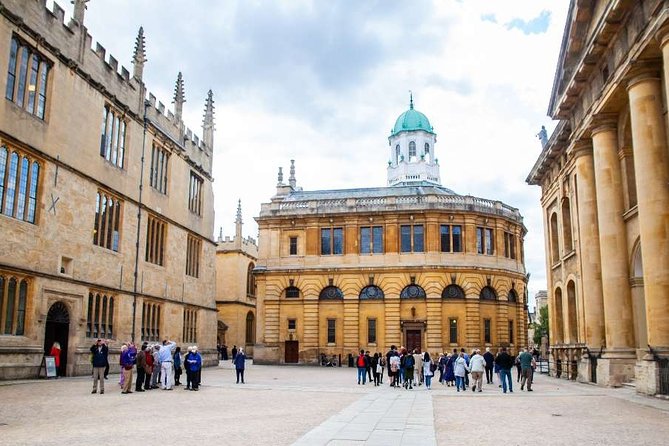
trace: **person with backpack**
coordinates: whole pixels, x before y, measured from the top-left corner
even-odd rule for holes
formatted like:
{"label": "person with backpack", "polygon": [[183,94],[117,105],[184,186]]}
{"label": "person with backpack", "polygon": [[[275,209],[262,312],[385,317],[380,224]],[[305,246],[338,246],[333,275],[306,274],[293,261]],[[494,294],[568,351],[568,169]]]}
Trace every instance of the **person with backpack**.
{"label": "person with backpack", "polygon": [[402,358],[403,362],[404,378],[405,376],[404,387],[406,389],[413,389],[413,381],[414,369],[415,361],[413,355],[408,352],[404,349]]}
{"label": "person with backpack", "polygon": [[366,382],[367,361],[364,350],[360,350],[360,354],[357,358],[356,364],[358,373],[357,374],[357,382],[359,386],[361,383],[365,386]]}
{"label": "person with backpack", "polygon": [[387,354],[388,370],[388,374],[391,387],[398,387],[399,383],[398,378],[399,378],[400,362],[399,354],[397,352],[396,348],[393,344],[390,351]]}
{"label": "person with backpack", "polygon": [[424,376],[424,380],[426,389],[431,390],[431,380],[437,368],[437,365],[433,363],[430,356],[428,352],[424,352],[423,361],[422,373]]}

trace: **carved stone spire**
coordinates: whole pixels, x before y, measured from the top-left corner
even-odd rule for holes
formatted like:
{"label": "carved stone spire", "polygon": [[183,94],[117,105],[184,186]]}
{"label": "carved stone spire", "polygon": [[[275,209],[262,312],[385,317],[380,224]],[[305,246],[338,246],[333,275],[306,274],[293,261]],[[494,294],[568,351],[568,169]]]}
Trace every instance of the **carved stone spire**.
{"label": "carved stone spire", "polygon": [[222,242],[223,240],[223,230],[222,225],[219,229],[219,233],[218,242]]}
{"label": "carved stone spire", "polygon": [[86,4],[91,0],[73,0],[70,2],[74,5],[73,14],[73,18],[79,25],[83,26],[84,22],[85,11],[87,8]]}
{"label": "carved stone spire", "polygon": [[143,71],[145,62],[147,61],[145,47],[145,39],[144,34],[143,27],[140,27],[137,35],[133,57],[133,62],[134,68],[133,73],[133,77],[141,81],[143,76]]}
{"label": "carved stone spire", "polygon": [[283,186],[283,174],[282,167],[279,167],[278,174],[278,181],[277,186]]}
{"label": "carved stone spire", "polygon": [[205,145],[213,152],[214,136],[214,105],[213,94],[212,90],[209,90],[207,96],[205,103],[204,115],[202,128],[203,130],[203,141]]}
{"label": "carved stone spire", "polygon": [[294,160],[290,160],[291,164],[290,169],[289,184],[292,189],[296,189],[295,167]]}
{"label": "carved stone spire", "polygon": [[173,103],[174,103],[175,117],[178,122],[182,121],[183,105],[186,101],[185,99],[184,84],[183,77],[181,72],[179,72],[177,77],[174,94]]}
{"label": "carved stone spire", "polygon": [[235,223],[236,232],[235,233],[235,243],[237,246],[241,246],[242,238],[242,218],[241,199],[239,199],[238,204]]}

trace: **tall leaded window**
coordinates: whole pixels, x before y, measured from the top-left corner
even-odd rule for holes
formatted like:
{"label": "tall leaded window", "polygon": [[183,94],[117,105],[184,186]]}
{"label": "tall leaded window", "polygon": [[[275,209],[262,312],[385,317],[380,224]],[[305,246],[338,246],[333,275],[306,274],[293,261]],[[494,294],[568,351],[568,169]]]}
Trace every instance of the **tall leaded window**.
{"label": "tall leaded window", "polygon": [[400,159],[400,146],[398,143],[395,148],[395,162],[398,163],[399,163]]}
{"label": "tall leaded window", "polygon": [[193,309],[186,308],[183,313],[182,336],[183,342],[192,343],[197,343],[197,310]]}
{"label": "tall leaded window", "polygon": [[509,342],[510,344],[514,344],[514,322],[513,320],[509,320],[508,323],[508,330]]}
{"label": "tall leaded window", "polygon": [[0,334],[9,335],[15,335],[19,336],[24,335],[25,325],[25,319],[28,295],[28,281],[24,278],[13,276],[0,272]]}
{"label": "tall leaded window", "polygon": [[202,198],[203,179],[193,172],[192,171],[190,175],[189,192],[189,210],[193,213],[197,215],[201,215],[202,210],[202,206],[203,196]]}
{"label": "tall leaded window", "polygon": [[202,244],[202,240],[189,234],[187,237],[186,262],[186,274],[192,277],[199,278],[199,270]]}
{"label": "tall leaded window", "polygon": [[6,98],[25,110],[41,119],[44,119],[46,102],[48,76],[51,65],[46,58],[29,46],[14,36],[11,41],[10,48],[6,89]]}
{"label": "tall leaded window", "polygon": [[15,150],[11,150],[3,145],[0,149],[0,213],[13,218],[35,224],[37,195],[39,182],[40,170],[39,162],[27,154]]}
{"label": "tall leaded window", "polygon": [[425,143],[424,147],[424,151],[425,155],[429,155],[430,153],[430,147],[429,143]]}
{"label": "tall leaded window", "polygon": [[93,244],[118,252],[119,251],[121,211],[122,203],[119,199],[112,195],[99,190],[96,197],[96,211],[93,232]]}
{"label": "tall leaded window", "polygon": [[491,329],[491,319],[484,319],[484,342],[487,343],[491,343],[491,334],[492,330]]}
{"label": "tall leaded window", "polygon": [[336,342],[336,319],[327,319],[327,343],[330,344],[335,344]]}
{"label": "tall leaded window", "polygon": [[336,255],[343,254],[343,228],[339,227],[333,228],[321,228],[321,255]]}
{"label": "tall leaded window", "polygon": [[114,337],[113,324],[114,326],[114,297],[98,292],[89,292],[87,309],[87,314],[86,337],[93,338],[108,338],[110,339]]}
{"label": "tall leaded window", "polygon": [[441,252],[462,252],[462,227],[459,225],[440,225],[441,247]]}
{"label": "tall leaded window", "polygon": [[144,302],[142,310],[141,335],[142,341],[159,341],[160,339],[161,304],[151,302]]}
{"label": "tall leaded window", "polygon": [[489,228],[481,227],[476,227],[477,245],[477,254],[483,254],[490,255],[494,254],[494,240],[493,229]]}
{"label": "tall leaded window", "polygon": [[150,186],[162,194],[167,194],[168,174],[168,170],[169,152],[164,148],[154,142],[152,148],[150,171]]}
{"label": "tall leaded window", "polygon": [[400,244],[401,252],[424,252],[424,229],[423,225],[400,225]]}
{"label": "tall leaded window", "polygon": [[504,256],[512,259],[516,259],[516,236],[513,234],[508,232],[504,232]]}
{"label": "tall leaded window", "polygon": [[416,156],[416,145],[415,141],[410,141],[409,144],[409,159],[411,160],[415,158]]}
{"label": "tall leaded window", "polygon": [[247,289],[246,291],[248,296],[250,296],[254,297],[256,293],[256,286],[255,277],[253,273],[255,266],[253,263],[250,263],[247,268]]}
{"label": "tall leaded window", "polygon": [[297,247],[298,237],[294,236],[289,238],[289,255],[297,255]]}
{"label": "tall leaded window", "polygon": [[146,249],[145,254],[145,261],[162,266],[164,265],[164,256],[167,224],[153,216],[149,215],[147,219]]}
{"label": "tall leaded window", "polygon": [[360,227],[360,254],[379,253],[383,253],[383,226],[375,226],[373,227]]}
{"label": "tall leaded window", "polygon": [[518,295],[515,289],[511,289],[508,294],[508,302],[512,303],[516,303],[518,300]]}
{"label": "tall leaded window", "polygon": [[249,311],[246,317],[246,327],[245,345],[253,345],[255,342],[255,318],[253,312]]}
{"label": "tall leaded window", "polygon": [[452,344],[457,344],[458,342],[458,323],[457,319],[453,318],[449,318],[449,343]]}
{"label": "tall leaded window", "polygon": [[103,107],[103,112],[101,128],[100,155],[106,160],[117,167],[123,169],[124,165],[125,151],[126,129],[127,124],[122,113],[114,109],[108,104]]}
{"label": "tall leaded window", "polygon": [[375,319],[368,319],[368,331],[367,329],[368,335],[368,344],[373,344],[377,342],[377,329],[376,325],[377,320]]}

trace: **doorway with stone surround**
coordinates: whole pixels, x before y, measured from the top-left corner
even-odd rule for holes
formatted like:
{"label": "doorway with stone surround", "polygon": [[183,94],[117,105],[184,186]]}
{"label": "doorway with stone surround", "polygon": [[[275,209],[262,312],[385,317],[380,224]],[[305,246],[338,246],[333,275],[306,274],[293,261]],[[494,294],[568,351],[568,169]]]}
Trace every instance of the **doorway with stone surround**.
{"label": "doorway with stone surround", "polygon": [[66,376],[67,372],[68,344],[69,339],[70,317],[67,307],[63,302],[59,301],[53,304],[49,309],[47,316],[46,323],[44,341],[44,355],[49,356],[54,342],[59,342],[61,349],[59,360],[60,363],[57,372],[57,376]]}

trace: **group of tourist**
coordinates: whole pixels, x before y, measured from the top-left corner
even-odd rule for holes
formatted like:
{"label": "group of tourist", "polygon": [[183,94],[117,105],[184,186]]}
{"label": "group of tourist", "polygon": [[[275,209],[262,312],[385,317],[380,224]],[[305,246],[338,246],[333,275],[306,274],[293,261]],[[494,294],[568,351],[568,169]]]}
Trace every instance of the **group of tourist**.
{"label": "group of tourist", "polygon": [[[135,392],[142,392],[155,389],[173,390],[174,386],[181,386],[180,378],[183,366],[187,377],[185,390],[197,391],[200,385],[201,379],[202,358],[198,351],[197,346],[189,346],[187,354],[182,357],[181,348],[177,346],[175,342],[166,339],[160,344],[150,345],[145,341],[139,349],[131,342],[122,344],[120,358],[121,373],[119,383],[122,394],[133,393],[131,389],[133,381],[133,370],[136,366],[137,374],[135,385]],[[99,382],[100,394],[104,394],[105,369],[109,368],[107,341],[99,339],[90,348],[93,371],[93,394],[97,393]]]}
{"label": "group of tourist", "polygon": [[369,351],[361,350],[356,360],[358,384],[366,384],[367,378],[377,386],[383,382],[383,373],[387,366],[389,385],[396,388],[404,387],[407,391],[416,386],[425,384],[426,389],[431,389],[432,379],[438,370],[440,384],[456,388],[458,392],[471,387],[473,392],[482,392],[484,374],[487,384],[493,384],[495,374],[503,393],[513,392],[511,372],[514,365],[517,369],[517,382],[521,382],[521,390],[532,391],[533,374],[536,367],[535,357],[524,348],[518,356],[514,356],[504,347],[499,349],[495,356],[488,347],[483,355],[480,349],[474,349],[469,355],[464,348],[454,349],[452,353],[440,353],[438,359],[433,359],[428,352],[422,352],[418,349],[410,351],[403,347],[392,345],[389,351],[384,355],[376,353],[372,356]]}

